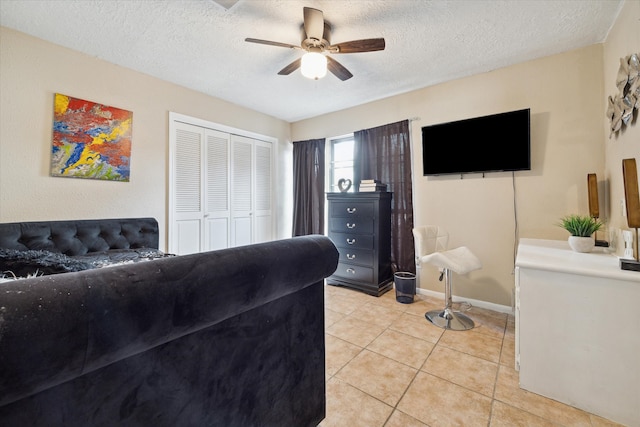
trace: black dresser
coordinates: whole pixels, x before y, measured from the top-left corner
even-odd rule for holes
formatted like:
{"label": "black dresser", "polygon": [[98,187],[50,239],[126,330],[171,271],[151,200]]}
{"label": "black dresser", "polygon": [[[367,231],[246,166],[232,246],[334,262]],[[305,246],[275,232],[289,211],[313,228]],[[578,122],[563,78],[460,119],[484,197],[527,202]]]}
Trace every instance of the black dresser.
{"label": "black dresser", "polygon": [[393,278],[391,266],[391,204],[392,192],[361,192],[359,193],[328,193],[329,211],[329,237],[335,244],[339,252],[339,262],[336,272],[326,280],[328,284],[345,286],[360,290],[375,296],[379,296],[393,287]]}

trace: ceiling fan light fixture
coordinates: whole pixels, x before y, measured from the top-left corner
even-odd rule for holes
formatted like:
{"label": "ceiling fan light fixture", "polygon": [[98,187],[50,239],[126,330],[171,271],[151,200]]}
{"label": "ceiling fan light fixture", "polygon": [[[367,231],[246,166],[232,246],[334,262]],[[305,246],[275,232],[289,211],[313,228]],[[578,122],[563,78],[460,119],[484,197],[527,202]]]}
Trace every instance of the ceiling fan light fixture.
{"label": "ceiling fan light fixture", "polygon": [[[348,80],[353,76],[350,71],[328,54],[334,54],[368,52],[380,51],[385,49],[385,38],[380,38],[353,40],[332,45],[330,41],[331,25],[324,20],[323,12],[317,9],[305,7],[303,9],[304,21],[301,29],[303,38],[300,46],[274,41],[250,38],[244,38],[248,42],[300,50],[306,52],[303,56],[296,59],[279,71],[277,75],[289,75],[300,67],[302,75],[310,79],[317,80],[324,77],[329,71],[342,81]],[[213,0],[217,2],[226,0]]]}
{"label": "ceiling fan light fixture", "polygon": [[302,56],[301,61],[301,71],[302,75],[310,79],[316,80],[325,77],[327,72],[327,59],[325,55],[321,53],[317,52],[307,52]]}

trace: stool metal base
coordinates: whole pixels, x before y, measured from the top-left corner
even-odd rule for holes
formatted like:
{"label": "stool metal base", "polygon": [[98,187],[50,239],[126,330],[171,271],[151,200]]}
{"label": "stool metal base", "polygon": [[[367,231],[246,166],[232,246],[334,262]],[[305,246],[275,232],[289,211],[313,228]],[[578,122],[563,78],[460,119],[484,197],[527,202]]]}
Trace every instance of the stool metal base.
{"label": "stool metal base", "polygon": [[445,308],[444,310],[436,310],[430,311],[425,314],[426,319],[435,325],[442,328],[451,330],[462,331],[471,329],[475,327],[473,320],[467,316],[459,312],[455,312],[449,308]]}

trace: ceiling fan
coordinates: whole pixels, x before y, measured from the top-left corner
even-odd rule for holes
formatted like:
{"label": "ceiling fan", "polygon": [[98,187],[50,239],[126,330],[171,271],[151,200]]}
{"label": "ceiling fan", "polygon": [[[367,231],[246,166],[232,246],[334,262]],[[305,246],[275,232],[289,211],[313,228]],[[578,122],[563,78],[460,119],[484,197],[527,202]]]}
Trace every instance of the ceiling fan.
{"label": "ceiling fan", "polygon": [[299,68],[305,77],[316,79],[322,78],[326,73],[327,69],[343,82],[353,76],[343,65],[325,53],[334,54],[368,52],[384,50],[385,46],[384,38],[363,39],[334,44],[330,42],[331,26],[324,20],[323,11],[314,8],[304,7],[304,22],[302,26],[302,41],[300,46],[279,42],[250,38],[245,38],[246,42],[262,44],[273,46],[305,50],[305,54],[288,65],[278,72],[279,75],[288,75]]}

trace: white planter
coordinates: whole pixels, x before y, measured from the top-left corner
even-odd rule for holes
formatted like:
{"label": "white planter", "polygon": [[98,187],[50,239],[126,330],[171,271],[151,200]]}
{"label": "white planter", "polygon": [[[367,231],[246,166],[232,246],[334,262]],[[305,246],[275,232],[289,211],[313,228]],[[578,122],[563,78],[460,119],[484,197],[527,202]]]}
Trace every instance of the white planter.
{"label": "white planter", "polygon": [[567,239],[570,246],[574,251],[579,252],[586,253],[591,252],[595,245],[595,240],[591,237],[587,237],[571,236]]}

